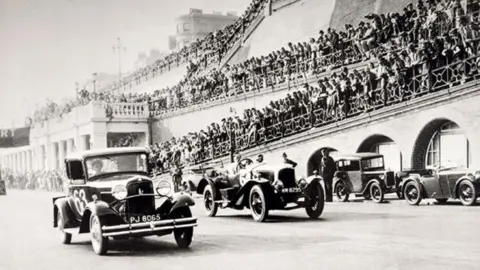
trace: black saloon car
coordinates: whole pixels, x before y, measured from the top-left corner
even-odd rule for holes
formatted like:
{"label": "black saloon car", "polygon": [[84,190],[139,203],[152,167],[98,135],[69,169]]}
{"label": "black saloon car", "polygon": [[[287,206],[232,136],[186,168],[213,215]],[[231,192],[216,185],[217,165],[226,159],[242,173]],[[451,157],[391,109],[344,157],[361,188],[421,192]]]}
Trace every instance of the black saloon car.
{"label": "black saloon car", "polygon": [[[135,148],[117,148],[87,151],[70,155],[65,160],[65,166],[69,182],[67,195],[53,198],[53,225],[59,229],[64,244],[70,244],[73,234],[89,233],[94,251],[101,256],[107,253],[109,245],[109,238],[118,239],[156,235],[161,236],[173,233],[179,247],[186,248],[192,243],[193,229],[197,224],[197,218],[192,217],[190,206],[194,205],[194,201],[190,196],[183,194],[171,194],[172,184],[168,181],[160,181],[154,186],[149,176],[150,170],[147,160],[149,152],[144,148]],[[161,203],[156,205],[156,197],[162,198]]]}

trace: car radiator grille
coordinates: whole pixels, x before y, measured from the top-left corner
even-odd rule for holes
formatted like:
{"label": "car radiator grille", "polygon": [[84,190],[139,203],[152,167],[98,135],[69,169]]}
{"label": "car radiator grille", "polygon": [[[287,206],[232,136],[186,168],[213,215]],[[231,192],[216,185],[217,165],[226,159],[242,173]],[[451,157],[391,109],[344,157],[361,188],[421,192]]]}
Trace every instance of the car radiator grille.
{"label": "car radiator grille", "polygon": [[[154,213],[155,209],[155,198],[152,196],[140,196],[131,198],[126,201],[126,210],[129,215],[145,215]],[[135,181],[127,184],[127,190],[128,196],[131,196],[143,194],[154,194],[153,186],[152,182],[148,181]]]}
{"label": "car radiator grille", "polygon": [[295,177],[295,173],[294,169],[288,168],[287,168],[280,170],[278,173],[278,179],[282,181],[285,188],[296,187]]}
{"label": "car radiator grille", "polygon": [[389,172],[386,173],[386,182],[387,186],[394,186],[395,184],[395,177],[394,172],[389,171]]}

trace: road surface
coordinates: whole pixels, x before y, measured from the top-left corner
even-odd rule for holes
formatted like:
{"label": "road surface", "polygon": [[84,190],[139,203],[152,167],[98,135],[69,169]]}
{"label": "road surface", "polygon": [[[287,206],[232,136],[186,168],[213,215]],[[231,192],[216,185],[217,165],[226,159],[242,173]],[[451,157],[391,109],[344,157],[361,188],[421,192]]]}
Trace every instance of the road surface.
{"label": "road surface", "polygon": [[219,210],[219,217],[210,218],[205,215],[200,199],[193,209],[193,214],[199,217],[199,226],[195,229],[192,247],[187,250],[178,250],[172,236],[156,237],[111,242],[111,251],[103,258],[92,251],[88,235],[74,236],[71,245],[61,245],[56,229],[52,228],[52,201],[53,193],[9,190],[7,196],[0,196],[0,270],[28,270],[55,269],[80,270],[112,269],[116,270],[147,269],[163,270],[184,269],[219,269],[223,270],[268,269],[383,269],[480,269],[480,242],[478,234],[480,227],[480,207],[465,207],[456,202],[446,205],[422,204],[417,207],[408,206],[405,202],[396,200],[383,204],[368,202],[328,203],[320,220],[309,220],[303,210],[284,212],[272,212],[272,219],[267,223],[261,224],[253,222],[248,211]]}

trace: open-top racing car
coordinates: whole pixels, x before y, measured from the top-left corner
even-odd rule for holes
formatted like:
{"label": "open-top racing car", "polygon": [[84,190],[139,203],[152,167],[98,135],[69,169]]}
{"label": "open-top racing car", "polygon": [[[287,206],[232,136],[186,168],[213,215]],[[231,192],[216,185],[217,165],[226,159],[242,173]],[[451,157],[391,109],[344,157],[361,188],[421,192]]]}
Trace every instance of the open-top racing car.
{"label": "open-top racing car", "polygon": [[187,167],[183,170],[183,178],[181,184],[184,191],[191,192],[196,192],[198,186],[201,180],[206,177],[205,175],[210,173],[213,170],[218,167],[223,168],[223,164],[222,160],[217,162],[212,162],[194,165]]}
{"label": "open-top racing car", "polygon": [[[168,181],[160,181],[154,186],[149,176],[151,170],[147,161],[148,151],[144,148],[135,148],[118,148],[87,151],[70,155],[65,159],[65,166],[69,183],[66,196],[53,198],[53,225],[59,229],[63,244],[70,244],[73,234],[90,233],[93,250],[100,255],[107,254],[109,243],[109,238],[119,239],[131,237],[139,237],[155,235],[161,236],[173,233],[178,246],[184,248],[188,247],[192,243],[193,229],[197,224],[197,218],[193,217],[190,208],[195,203],[190,196],[183,194],[171,194],[172,184]],[[156,205],[156,197],[161,198],[159,205]]]}
{"label": "open-top racing car", "polygon": [[215,216],[219,207],[224,208],[231,208],[240,210],[246,207],[250,209],[253,219],[258,222],[264,222],[268,217],[269,210],[289,210],[299,208],[305,208],[309,217],[313,219],[317,218],[322,214],[324,207],[324,191],[320,182],[321,178],[318,176],[313,176],[306,179],[295,179],[295,169],[286,164],[274,166],[263,163],[253,165],[253,160],[246,158],[238,161],[237,166],[239,173],[234,175],[219,171],[212,171],[203,179],[200,182],[196,192],[203,195],[205,208],[209,216]]}
{"label": "open-top racing car", "polygon": [[480,195],[480,171],[457,168],[436,168],[421,170],[400,172],[399,176],[402,180],[401,185],[405,200],[412,205],[418,205],[422,199],[426,199],[430,198],[434,199],[440,203],[444,203],[449,199],[459,199],[463,205],[468,206],[474,205],[477,199]]}

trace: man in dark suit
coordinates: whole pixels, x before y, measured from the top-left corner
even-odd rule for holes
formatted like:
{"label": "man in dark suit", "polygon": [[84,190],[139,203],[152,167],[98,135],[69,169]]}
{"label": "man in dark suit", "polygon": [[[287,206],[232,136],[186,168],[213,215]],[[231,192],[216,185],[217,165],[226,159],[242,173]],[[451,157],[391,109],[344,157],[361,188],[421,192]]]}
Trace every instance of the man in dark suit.
{"label": "man in dark suit", "polygon": [[326,198],[326,202],[332,202],[333,193],[332,186],[333,177],[336,169],[335,164],[333,158],[329,156],[329,150],[324,148],[321,152],[322,152],[322,156],[321,165],[323,174],[323,178],[325,186]]}

